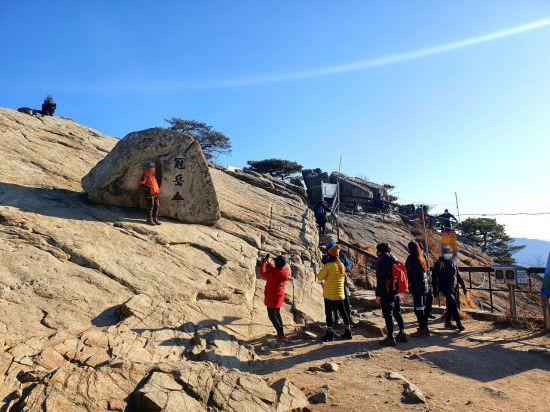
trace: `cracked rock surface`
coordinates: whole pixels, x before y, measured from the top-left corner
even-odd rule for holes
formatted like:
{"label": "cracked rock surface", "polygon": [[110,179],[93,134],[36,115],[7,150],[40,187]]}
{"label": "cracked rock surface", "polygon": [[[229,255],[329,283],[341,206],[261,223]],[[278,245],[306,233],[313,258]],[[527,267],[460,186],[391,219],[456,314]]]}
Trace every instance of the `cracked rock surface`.
{"label": "cracked rock surface", "polygon": [[281,410],[280,399],[290,406],[303,401],[288,399],[297,389],[287,383],[277,391],[249,372],[256,356],[247,343],[272,331],[263,304],[264,281],[257,274],[257,259],[267,253],[284,253],[292,269],[292,278],[287,284],[283,319],[288,327],[304,319],[320,320],[323,312],[320,286],[313,281],[319,264],[318,239],[313,216],[296,189],[253,175],[237,177],[215,168],[209,169],[222,217],[211,227],[166,220],[159,227],[144,226],[142,209],[91,204],[81,188],[80,181],[115,145],[118,140],[59,117],[35,117],[0,108],[0,134],[2,174],[0,181],[0,368],[0,409],[70,411],[137,410]]}

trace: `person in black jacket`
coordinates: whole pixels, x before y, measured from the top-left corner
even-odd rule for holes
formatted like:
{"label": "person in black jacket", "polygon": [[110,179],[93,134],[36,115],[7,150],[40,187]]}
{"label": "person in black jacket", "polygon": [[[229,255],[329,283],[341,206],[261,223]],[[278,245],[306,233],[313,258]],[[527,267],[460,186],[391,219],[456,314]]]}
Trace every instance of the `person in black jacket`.
{"label": "person in black jacket", "polygon": [[425,302],[426,306],[425,313],[428,319],[433,319],[437,318],[432,314],[433,299],[432,278],[431,268],[429,258],[426,252],[426,247],[424,242],[417,240],[417,243],[420,245],[423,256],[427,266],[427,271],[428,289],[426,293]]}
{"label": "person in black jacket", "polygon": [[42,115],[47,116],[53,116],[54,113],[56,109],[56,103],[54,103],[52,96],[48,95],[45,99],[42,105],[41,111]]}
{"label": "person in black jacket", "polygon": [[[434,297],[437,297],[440,290],[444,295],[446,300],[447,317],[445,324],[445,329],[454,329],[458,328],[459,332],[465,329],[461,322],[458,310],[456,295],[459,279],[462,280],[457,266],[453,259],[452,254],[448,248],[444,248],[442,255],[435,266],[433,276],[433,289]],[[466,294],[466,290],[463,280],[461,285]],[[452,323],[453,318],[456,323],[456,328]]]}
{"label": "person in black jacket", "polygon": [[451,223],[451,219],[454,219],[456,223],[457,220],[446,208],[444,213],[438,216],[441,220],[441,221],[444,233],[445,231],[450,232],[452,228]]}
{"label": "person in black jacket", "polygon": [[409,291],[413,297],[413,303],[414,309],[418,322],[419,326],[416,332],[413,333],[409,336],[418,337],[426,337],[430,335],[428,327],[428,318],[426,312],[426,295],[428,291],[428,285],[427,272],[428,268],[424,256],[418,243],[411,241],[408,245],[409,255],[405,264],[407,270],[409,285]]}
{"label": "person in black jacket", "polygon": [[[400,309],[400,297],[393,289],[392,264],[396,262],[396,258],[390,254],[391,250],[388,244],[381,243],[376,246],[378,256],[376,268],[377,281],[376,290],[376,302],[381,305],[382,313],[386,323],[387,335],[386,339],[379,342],[384,346],[396,346],[396,341],[403,342],[407,342],[407,337],[405,333],[404,322]],[[394,326],[393,321],[394,317],[397,322],[399,329],[399,333],[394,339],[393,330]]]}
{"label": "person in black jacket", "polygon": [[319,200],[313,209],[317,225],[318,225],[319,233],[320,235],[324,235],[326,231],[326,226],[327,220],[326,213],[332,213],[332,211],[329,207],[324,200]]}

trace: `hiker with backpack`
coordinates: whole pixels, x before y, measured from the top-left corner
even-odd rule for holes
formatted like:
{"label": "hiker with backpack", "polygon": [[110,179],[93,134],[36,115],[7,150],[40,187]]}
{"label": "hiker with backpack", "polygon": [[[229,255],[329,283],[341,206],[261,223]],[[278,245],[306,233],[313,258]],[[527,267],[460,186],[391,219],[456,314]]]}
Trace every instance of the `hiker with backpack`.
{"label": "hiker with backpack", "polygon": [[[456,292],[457,294],[459,282],[465,294],[467,291],[464,282],[460,276],[459,271],[449,247],[444,244],[442,251],[442,255],[435,266],[433,276],[433,294],[436,298],[440,292],[444,294],[446,301],[446,321],[444,327],[447,329],[457,329],[462,332],[465,329],[461,322],[460,316],[458,310]],[[452,320],[455,320],[456,326],[452,324]]]}
{"label": "hiker with backpack", "polygon": [[412,295],[413,299],[413,305],[418,323],[418,328],[416,332],[409,334],[413,337],[426,337],[430,335],[428,324],[428,317],[426,313],[426,296],[429,291],[427,271],[428,267],[420,246],[417,242],[412,241],[408,243],[409,255],[405,263],[409,285],[409,291]]}
{"label": "hiker with backpack", "polygon": [[150,162],[143,171],[139,181],[139,185],[146,200],[147,208],[147,219],[146,223],[153,226],[162,224],[158,220],[158,214],[160,205],[159,200],[160,189],[156,177],[155,162]]}
{"label": "hiker with backpack", "polygon": [[[345,291],[344,307],[350,319],[350,322],[353,327],[353,322],[351,318],[351,306],[349,302],[349,288],[348,286],[347,275],[344,280],[344,293]],[[340,251],[339,257],[343,264],[346,272],[349,272],[351,265],[350,261],[344,253]],[[338,322],[338,312],[335,307],[333,310],[333,323],[335,326]],[[325,265],[329,262],[330,254],[328,256],[328,252],[322,256],[321,262]],[[326,252],[333,247],[336,246],[336,242],[330,241],[326,247]]]}
{"label": "hiker with backpack", "polygon": [[[316,277],[318,281],[324,281],[323,286],[323,294],[325,307],[326,327],[326,332],[322,339],[325,342],[333,341],[335,337],[341,339],[352,339],[350,318],[345,308],[345,294],[344,287],[346,274],[345,267],[340,257],[340,253],[341,249],[339,245],[335,245],[327,251],[329,256],[328,261],[323,267]],[[337,310],[342,318],[345,326],[345,330],[344,334],[340,336],[336,336],[333,330],[333,310]]]}
{"label": "hiker with backpack", "polygon": [[[381,305],[383,316],[385,320],[387,332],[387,337],[379,343],[383,346],[395,346],[397,342],[406,342],[408,341],[400,308],[400,300],[399,293],[404,293],[407,289],[407,281],[406,270],[403,264],[399,262],[391,253],[391,249],[387,243],[379,243],[376,248],[378,257],[376,267],[377,284],[376,287],[376,300],[377,304]],[[395,338],[393,334],[394,326],[393,321],[394,317],[398,324],[399,330],[398,334]]]}
{"label": "hiker with backpack", "polygon": [[326,230],[327,217],[326,216],[327,213],[332,213],[332,210],[328,206],[324,200],[319,200],[313,209],[317,225],[318,225],[319,233],[320,235],[324,235]]}
{"label": "hiker with backpack", "polygon": [[290,276],[290,271],[286,264],[286,259],[282,256],[277,256],[272,263],[268,253],[260,264],[260,274],[262,278],[266,280],[264,292],[264,303],[267,308],[268,316],[277,333],[276,337],[278,341],[286,340],[282,318],[280,314],[280,308],[283,306],[285,293],[284,292],[285,285]]}

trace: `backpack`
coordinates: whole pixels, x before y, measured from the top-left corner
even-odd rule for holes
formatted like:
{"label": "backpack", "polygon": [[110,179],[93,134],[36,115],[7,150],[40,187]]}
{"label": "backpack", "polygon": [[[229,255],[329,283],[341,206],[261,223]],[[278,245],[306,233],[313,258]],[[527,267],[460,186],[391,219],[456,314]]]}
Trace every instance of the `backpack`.
{"label": "backpack", "polygon": [[314,214],[316,218],[318,218],[324,216],[325,216],[326,212],[324,208],[320,203],[319,205],[315,206],[314,210]]}
{"label": "backpack", "polygon": [[388,293],[392,292],[396,294],[404,293],[408,291],[408,278],[407,271],[404,264],[398,261],[394,261],[391,267],[392,275],[392,279],[386,280],[386,288]]}

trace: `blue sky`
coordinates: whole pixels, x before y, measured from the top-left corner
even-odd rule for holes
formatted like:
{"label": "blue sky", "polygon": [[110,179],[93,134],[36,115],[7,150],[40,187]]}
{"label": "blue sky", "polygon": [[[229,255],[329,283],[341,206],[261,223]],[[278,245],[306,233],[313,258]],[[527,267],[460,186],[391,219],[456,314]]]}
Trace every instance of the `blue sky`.
{"label": "blue sky", "polygon": [[[38,106],[46,94],[52,94],[58,103],[58,113],[118,138],[134,130],[166,125],[163,119],[173,116],[202,120],[233,138],[233,156],[219,159],[222,164],[244,165],[247,160],[280,157],[298,161],[305,166],[335,170],[342,154],[342,172],[394,184],[402,201],[437,204],[436,211],[449,207],[458,191],[461,213],[530,212],[550,211],[550,29],[550,1],[348,1],[344,5],[326,1],[272,2],[244,1],[29,1],[1,0],[0,9],[0,107]],[[550,240],[550,217],[498,217],[512,235]],[[488,40],[445,51],[447,46],[538,22],[541,27],[518,30],[500,38],[482,37]],[[422,53],[437,46],[437,54]]]}

